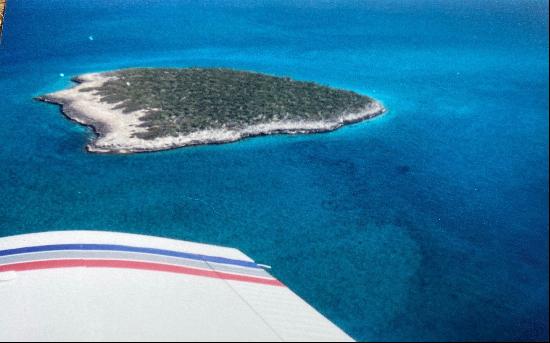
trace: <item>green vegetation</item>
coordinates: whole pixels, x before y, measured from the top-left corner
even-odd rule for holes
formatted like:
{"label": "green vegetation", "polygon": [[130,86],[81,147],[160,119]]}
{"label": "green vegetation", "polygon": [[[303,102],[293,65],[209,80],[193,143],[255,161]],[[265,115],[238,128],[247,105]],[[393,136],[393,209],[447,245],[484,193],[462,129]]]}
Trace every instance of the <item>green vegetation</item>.
{"label": "green vegetation", "polygon": [[97,88],[82,88],[83,92],[95,91],[103,101],[114,104],[126,113],[144,109],[147,113],[142,119],[147,132],[135,134],[140,138],[151,139],[170,135],[174,136],[204,129],[226,128],[237,129],[250,125],[272,122],[278,120],[304,120],[308,121],[329,120],[348,112],[359,112],[373,100],[353,92],[334,89],[309,82],[294,81],[289,78],[277,77],[256,73],[214,68],[160,69],[139,68],[105,73],[106,76],[116,76]]}

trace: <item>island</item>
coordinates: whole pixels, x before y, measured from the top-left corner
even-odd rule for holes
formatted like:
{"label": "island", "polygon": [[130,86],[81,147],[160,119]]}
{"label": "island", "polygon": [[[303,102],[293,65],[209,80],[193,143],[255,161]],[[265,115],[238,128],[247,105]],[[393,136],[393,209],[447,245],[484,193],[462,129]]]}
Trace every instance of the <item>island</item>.
{"label": "island", "polygon": [[38,100],[60,105],[63,113],[70,119],[84,125],[92,127],[97,137],[87,145],[87,151],[101,153],[131,153],[164,150],[193,145],[233,142],[248,137],[275,134],[317,133],[334,130],[344,125],[372,118],[386,111],[381,103],[367,96],[350,91],[337,89],[310,82],[299,81],[286,77],[279,77],[253,72],[219,68],[133,68],[107,72],[83,74],[72,79],[78,84],[71,88],[37,97]]}

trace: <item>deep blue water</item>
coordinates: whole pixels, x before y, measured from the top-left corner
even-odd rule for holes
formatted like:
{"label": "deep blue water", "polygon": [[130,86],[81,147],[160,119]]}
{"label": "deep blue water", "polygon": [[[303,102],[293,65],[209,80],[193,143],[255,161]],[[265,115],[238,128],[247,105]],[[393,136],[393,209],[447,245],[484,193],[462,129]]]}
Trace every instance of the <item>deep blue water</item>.
{"label": "deep blue water", "polygon": [[[467,4],[451,1],[257,1],[67,1],[9,0],[3,44],[0,48],[0,236],[56,229],[103,229],[149,234],[237,247],[259,262],[273,265],[272,273],[355,338],[365,340],[548,339],[548,106],[548,6],[546,1],[481,1]],[[124,156],[88,154],[82,149],[93,133],[63,118],[57,107],[32,101],[33,96],[70,86],[70,75],[132,66],[223,66],[283,75],[359,91],[380,99],[389,109],[388,115],[327,134],[254,138],[233,144],[180,149],[164,152]]]}

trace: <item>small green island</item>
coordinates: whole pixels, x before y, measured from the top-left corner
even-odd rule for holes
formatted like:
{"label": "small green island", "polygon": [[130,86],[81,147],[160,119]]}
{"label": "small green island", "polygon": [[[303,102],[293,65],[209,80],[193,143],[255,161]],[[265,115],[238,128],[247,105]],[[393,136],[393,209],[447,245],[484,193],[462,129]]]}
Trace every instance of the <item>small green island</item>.
{"label": "small green island", "polygon": [[296,81],[286,77],[277,77],[259,73],[220,68],[136,68],[100,73],[94,73],[77,76],[72,80],[78,83],[72,88],[38,97],[39,100],[60,105],[64,114],[70,119],[93,128],[98,137],[87,145],[87,151],[105,153],[128,153],[163,150],[192,145],[232,142],[247,137],[282,133],[291,134],[324,132],[334,130],[344,125],[372,118],[384,112],[384,107],[372,98],[354,92],[327,87],[311,82]]}

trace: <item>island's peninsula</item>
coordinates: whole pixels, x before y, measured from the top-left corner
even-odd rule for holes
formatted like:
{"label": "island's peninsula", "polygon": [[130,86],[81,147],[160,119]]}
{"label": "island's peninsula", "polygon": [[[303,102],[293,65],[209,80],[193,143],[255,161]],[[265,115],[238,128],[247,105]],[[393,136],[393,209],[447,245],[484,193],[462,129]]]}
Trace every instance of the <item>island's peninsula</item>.
{"label": "island's peninsula", "polygon": [[88,151],[108,153],[127,153],[162,150],[192,145],[232,142],[246,137],[282,133],[309,133],[330,131],[347,124],[371,118],[384,112],[384,107],[372,98],[349,91],[335,89],[309,82],[296,81],[289,78],[220,68],[137,68],[109,72],[85,74],[72,79],[79,84],[69,89],[38,97],[37,99],[61,105],[63,113],[72,120],[93,127],[98,137],[87,146]]}

